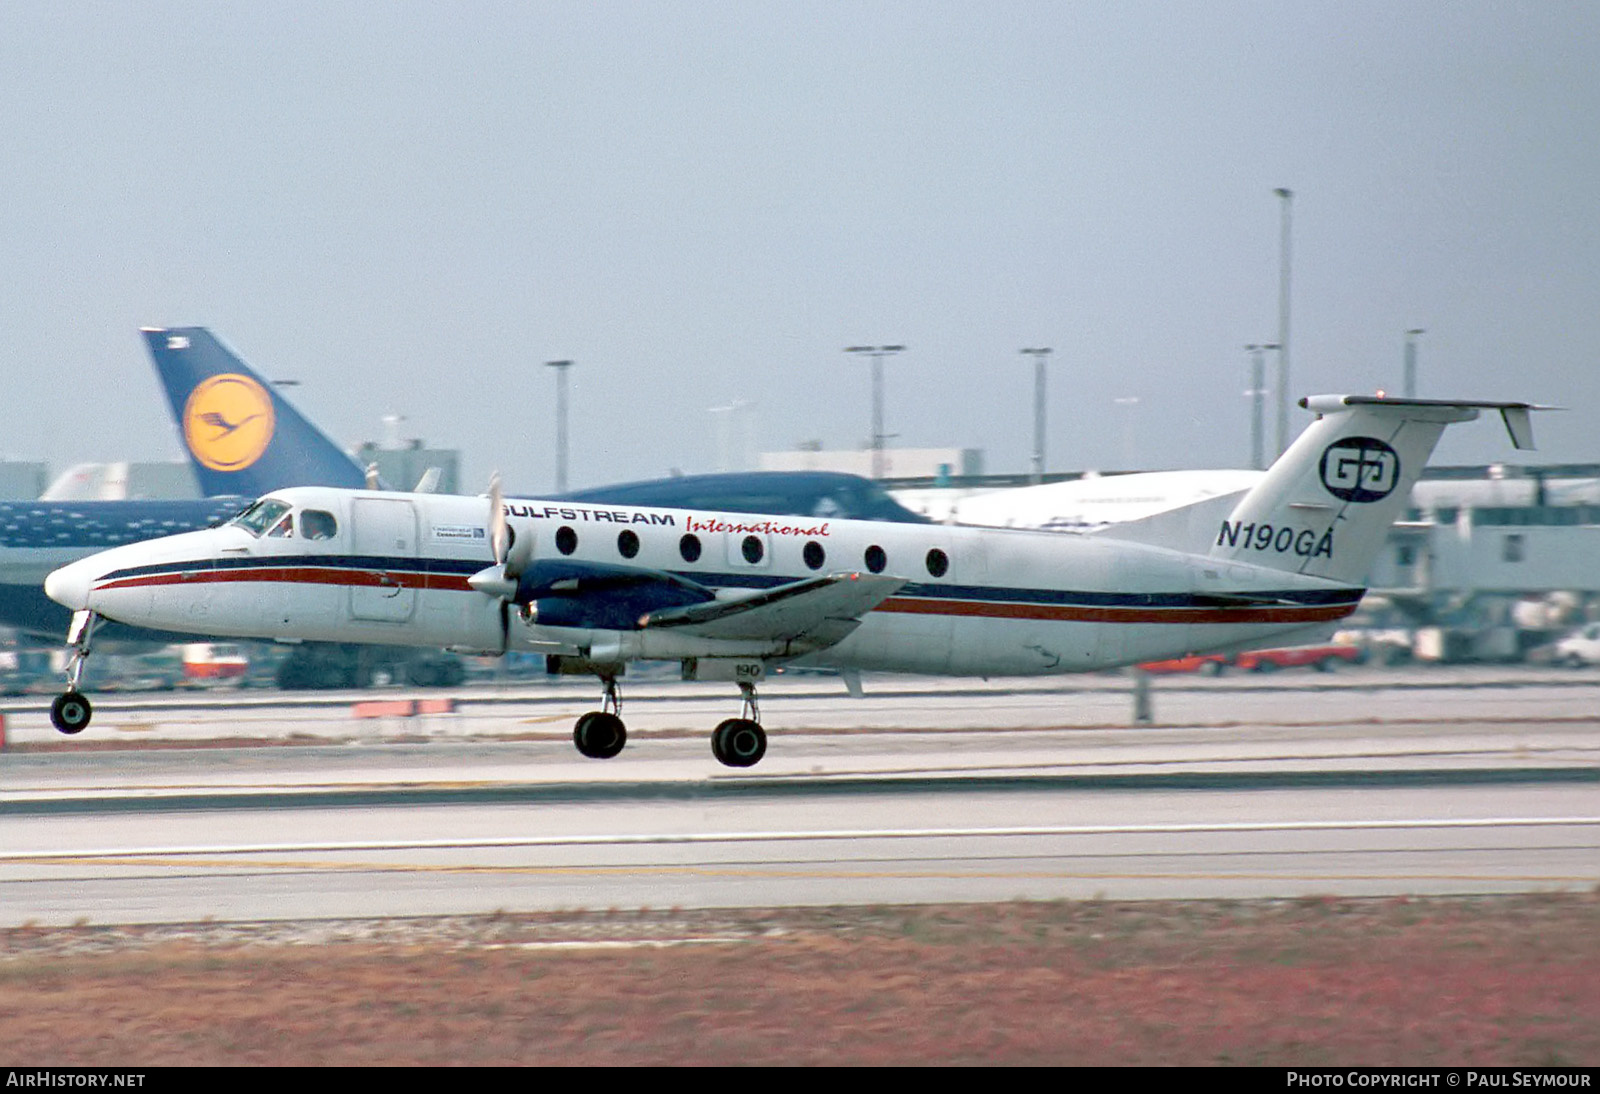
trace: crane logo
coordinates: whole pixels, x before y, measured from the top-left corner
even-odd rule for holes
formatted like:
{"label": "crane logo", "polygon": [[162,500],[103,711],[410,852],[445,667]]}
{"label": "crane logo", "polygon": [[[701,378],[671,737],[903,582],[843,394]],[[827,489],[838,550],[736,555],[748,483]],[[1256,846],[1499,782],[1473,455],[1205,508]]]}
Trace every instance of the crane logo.
{"label": "crane logo", "polygon": [[183,431],[186,444],[197,460],[207,468],[225,472],[242,470],[254,464],[266,450],[274,434],[275,418],[270,394],[253,378],[237,374],[218,374],[207,379],[197,386],[187,400],[183,415]]}
{"label": "crane logo", "polygon": [[1381,500],[1393,492],[1400,479],[1400,460],[1395,450],[1383,440],[1366,437],[1346,437],[1330,445],[1323,453],[1320,467],[1321,481],[1332,495],[1347,502],[1368,503]]}

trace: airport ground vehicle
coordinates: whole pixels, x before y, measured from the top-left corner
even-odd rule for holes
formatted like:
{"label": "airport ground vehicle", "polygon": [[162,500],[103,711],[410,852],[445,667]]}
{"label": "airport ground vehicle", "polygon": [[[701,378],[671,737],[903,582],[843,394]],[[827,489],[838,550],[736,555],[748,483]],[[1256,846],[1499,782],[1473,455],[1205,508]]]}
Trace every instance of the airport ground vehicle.
{"label": "airport ground vehicle", "polygon": [[1600,664],[1600,621],[1586,625],[1560,639],[1554,644],[1552,657],[1553,663],[1575,667]]}
{"label": "airport ground vehicle", "polygon": [[1365,661],[1364,652],[1355,646],[1339,644],[1320,644],[1316,645],[1249,651],[1238,654],[1234,661],[1235,666],[1243,671],[1269,672],[1284,668],[1310,666],[1322,671],[1330,671],[1341,664],[1359,664]]}
{"label": "airport ground vehicle", "polygon": [[1157,675],[1195,673],[1211,676],[1220,675],[1225,671],[1229,663],[1228,656],[1221,654],[1197,654],[1184,657],[1144,663],[1137,667],[1143,671]]}
{"label": "airport ground vehicle", "polygon": [[1366,661],[1365,652],[1357,646],[1340,643],[1310,645],[1245,651],[1231,657],[1223,654],[1198,654],[1176,659],[1146,663],[1139,666],[1144,671],[1156,674],[1198,673],[1202,675],[1220,675],[1230,668],[1252,672],[1270,672],[1285,668],[1310,666],[1320,671],[1330,671],[1341,664],[1360,664]]}
{"label": "airport ground vehicle", "polygon": [[195,683],[206,684],[241,679],[249,669],[248,659],[240,647],[232,643],[187,643],[182,648],[182,668],[185,679]]}

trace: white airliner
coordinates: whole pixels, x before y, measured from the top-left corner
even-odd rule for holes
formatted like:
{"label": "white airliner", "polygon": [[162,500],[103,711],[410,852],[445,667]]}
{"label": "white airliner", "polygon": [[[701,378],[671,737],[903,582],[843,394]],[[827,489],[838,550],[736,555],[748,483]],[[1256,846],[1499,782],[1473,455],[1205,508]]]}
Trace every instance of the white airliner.
{"label": "white airliner", "polygon": [[896,499],[911,510],[936,521],[990,527],[1033,528],[1054,531],[1092,532],[1113,524],[1142,519],[1229,495],[1235,501],[1260,481],[1264,471],[1219,469],[1165,471],[1107,475],[1089,475],[1075,480],[1026,486],[977,490],[945,488],[920,488],[892,491]]}
{"label": "white airliner", "polygon": [[413,645],[497,653],[509,650],[544,652],[553,671],[594,673],[604,683],[604,702],[576,721],[574,743],[586,757],[614,757],[627,739],[615,680],[631,660],[679,661],[686,677],[736,682],[745,708],[712,732],[713,755],[728,766],[754,765],[767,749],[754,689],[772,664],[791,661],[844,668],[960,675],[1032,675],[1086,671],[1207,651],[1286,644],[1319,636],[1358,606],[1365,574],[1446,424],[1498,409],[1517,448],[1531,447],[1530,404],[1323,396],[1301,402],[1319,416],[1255,486],[1201,526],[1190,506],[1180,527],[1158,515],[1091,535],[724,513],[617,505],[501,500],[497,484],[487,499],[311,487],[274,491],[226,526],[114,548],[59,569],[46,580],[47,595],[74,610],[67,691],[52,706],[53,721],[65,733],[82,731],[92,714],[77,685],[95,625],[102,618],[146,627],[225,636]]}

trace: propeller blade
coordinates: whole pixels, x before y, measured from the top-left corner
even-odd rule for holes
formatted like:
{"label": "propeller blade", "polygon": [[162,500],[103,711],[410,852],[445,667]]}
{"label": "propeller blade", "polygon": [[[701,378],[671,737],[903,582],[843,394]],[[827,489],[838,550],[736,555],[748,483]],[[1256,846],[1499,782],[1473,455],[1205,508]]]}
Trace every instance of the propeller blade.
{"label": "propeller blade", "polygon": [[468,578],[469,586],[480,592],[509,603],[516,595],[519,577],[531,557],[532,549],[531,536],[524,542],[518,542],[505,517],[500,474],[496,472],[491,476],[489,494],[489,518],[490,540],[495,563]]}
{"label": "propeller blade", "polygon": [[514,580],[520,577],[531,561],[534,538],[531,534],[519,537],[507,530],[512,539],[510,549],[503,566],[504,572],[507,577]]}
{"label": "propeller blade", "polygon": [[489,500],[490,506],[489,522],[491,543],[495,563],[502,566],[506,561],[509,545],[509,528],[505,519],[500,474],[496,472],[491,475]]}

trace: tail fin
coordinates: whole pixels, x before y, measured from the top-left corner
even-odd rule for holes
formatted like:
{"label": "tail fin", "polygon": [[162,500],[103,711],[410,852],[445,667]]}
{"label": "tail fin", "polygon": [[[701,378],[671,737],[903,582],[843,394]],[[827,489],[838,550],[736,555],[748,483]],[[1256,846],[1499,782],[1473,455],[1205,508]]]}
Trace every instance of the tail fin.
{"label": "tail fin", "polygon": [[307,485],[361,488],[366,479],[360,466],[323,433],[307,421],[264,380],[205,327],[146,328],[142,332],[165,389],[178,430],[204,494],[258,496],[276,488]]}
{"label": "tail fin", "polygon": [[1213,558],[1231,559],[1351,584],[1363,583],[1394,520],[1408,503],[1412,489],[1446,424],[1476,419],[1481,409],[1499,409],[1516,448],[1533,448],[1529,412],[1541,408],[1525,403],[1396,399],[1377,396],[1317,396],[1300,403],[1320,415],[1223,521],[1209,552]]}

